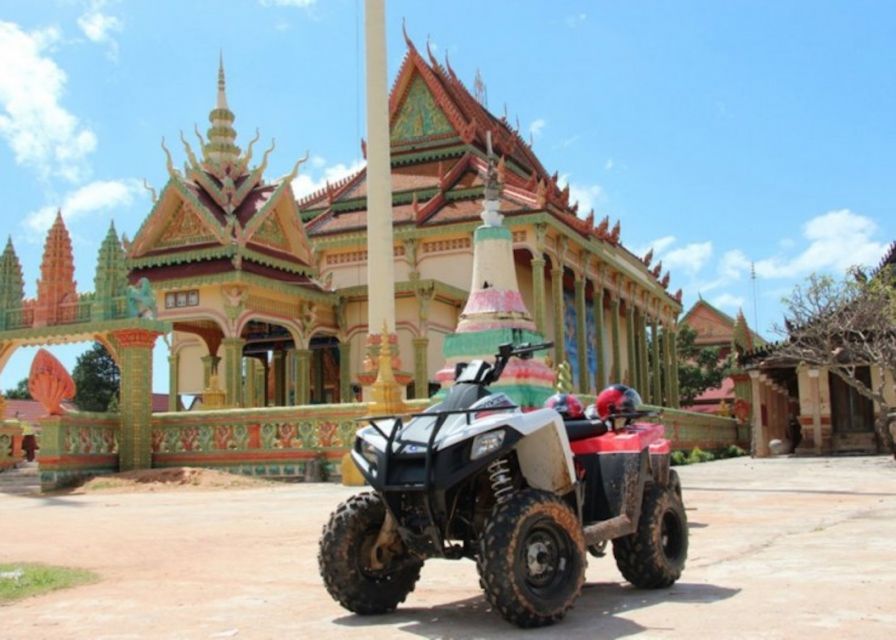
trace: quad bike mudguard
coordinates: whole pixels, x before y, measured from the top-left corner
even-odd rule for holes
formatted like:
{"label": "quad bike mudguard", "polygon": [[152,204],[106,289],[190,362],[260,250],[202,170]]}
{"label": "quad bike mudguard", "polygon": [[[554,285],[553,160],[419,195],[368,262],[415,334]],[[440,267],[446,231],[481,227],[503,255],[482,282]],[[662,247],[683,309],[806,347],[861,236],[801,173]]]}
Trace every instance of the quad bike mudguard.
{"label": "quad bike mudguard", "polygon": [[586,543],[591,545],[633,533],[637,529],[645,483],[649,479],[659,486],[667,486],[669,482],[669,465],[670,443],[664,436],[663,425],[643,423],[626,426],[620,431],[574,441],[571,445],[577,472],[587,478],[582,508],[582,518]]}

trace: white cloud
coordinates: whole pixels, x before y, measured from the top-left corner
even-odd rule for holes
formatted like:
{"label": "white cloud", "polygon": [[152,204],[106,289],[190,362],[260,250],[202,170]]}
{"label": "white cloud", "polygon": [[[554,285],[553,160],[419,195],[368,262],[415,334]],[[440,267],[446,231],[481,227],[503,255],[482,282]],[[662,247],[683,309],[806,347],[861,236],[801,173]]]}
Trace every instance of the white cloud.
{"label": "white cloud", "polygon": [[[569,201],[571,205],[578,202],[579,206],[578,212],[584,217],[591,210],[597,208],[597,201],[602,197],[604,192],[602,187],[598,184],[584,185],[568,182],[570,193]],[[564,178],[561,178],[560,182],[565,182]]]}
{"label": "white cloud", "polygon": [[108,54],[113,60],[117,58],[118,44],[111,34],[121,31],[123,26],[122,21],[117,17],[103,13],[103,10],[107,4],[107,0],[91,0],[84,14],[78,17],[77,23],[82,32],[91,41],[98,44],[104,44],[108,46]]}
{"label": "white cloud", "polygon": [[577,14],[571,15],[566,17],[565,21],[568,27],[572,28],[576,28],[581,25],[585,22],[587,18],[587,14],[583,12]]}
{"label": "white cloud", "polygon": [[12,150],[17,164],[34,168],[42,179],[60,176],[72,182],[81,181],[90,172],[85,159],[96,149],[97,140],[93,131],[79,122],[78,118],[61,106],[60,102],[67,76],[47,53],[60,38],[58,29],[53,28],[25,33],[16,23],[0,22],[0,102],[0,135]]}
{"label": "white cloud", "polygon": [[652,241],[646,245],[630,249],[637,256],[642,257],[652,250],[654,255],[652,262],[656,262],[665,250],[676,242],[676,237],[671,235],[659,238]]}
{"label": "white cloud", "polygon": [[740,250],[736,249],[725,252],[719,263],[719,273],[725,278],[732,280],[738,280],[742,275],[750,270],[751,263],[747,256]]}
{"label": "white cloud", "polygon": [[830,270],[842,272],[855,265],[875,265],[888,245],[871,239],[878,227],[873,220],[855,213],[846,208],[827,212],[809,220],[804,227],[803,234],[810,245],[794,258],[772,257],[757,261],[755,265],[757,275],[764,278],[785,278],[806,275],[812,272]]}
{"label": "white cloud", "polygon": [[532,122],[529,126],[529,130],[530,134],[534,137],[539,137],[542,131],[546,125],[546,121],[542,118],[538,118]]}
{"label": "white cloud", "polygon": [[[300,173],[292,182],[292,188],[296,198],[301,198],[325,187],[327,182],[332,184],[339,180],[355,173],[367,164],[361,159],[349,165],[341,163],[324,167],[322,172],[314,171],[308,174]],[[316,155],[310,162],[313,168],[320,169],[325,164],[325,160]],[[312,177],[312,174],[317,174],[317,178]]]}
{"label": "white cloud", "polygon": [[724,293],[714,297],[712,304],[717,307],[724,308],[730,308],[736,310],[741,309],[744,305],[745,301],[743,297],[733,295],[728,293]]}
{"label": "white cloud", "polygon": [[674,272],[675,269],[680,269],[689,274],[693,275],[700,271],[712,255],[712,242],[709,241],[701,243],[691,243],[680,248],[670,251],[661,256],[665,266]]}
{"label": "white cloud", "polygon": [[51,225],[58,209],[61,209],[63,216],[68,224],[76,220],[98,212],[112,212],[116,209],[129,207],[143,191],[141,183],[135,179],[94,181],[81,187],[65,196],[60,202],[48,205],[28,214],[21,223],[36,234],[46,231]]}
{"label": "white cloud", "polygon": [[615,164],[614,159],[610,158],[606,160],[604,167],[606,171],[610,171],[614,168]]}

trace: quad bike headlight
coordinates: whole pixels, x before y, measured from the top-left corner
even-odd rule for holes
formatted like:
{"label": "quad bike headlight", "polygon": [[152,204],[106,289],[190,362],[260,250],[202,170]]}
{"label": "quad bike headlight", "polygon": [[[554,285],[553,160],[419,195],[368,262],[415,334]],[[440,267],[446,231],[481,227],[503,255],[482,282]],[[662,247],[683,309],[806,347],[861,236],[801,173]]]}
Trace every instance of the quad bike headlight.
{"label": "quad bike headlight", "polygon": [[479,435],[474,438],[470,456],[471,460],[475,460],[487,454],[500,448],[503,443],[505,436],[505,431],[502,429],[484,433]]}
{"label": "quad bike headlight", "polygon": [[375,468],[377,464],[377,451],[374,446],[365,440],[360,439],[359,445],[359,450],[362,456],[371,466]]}

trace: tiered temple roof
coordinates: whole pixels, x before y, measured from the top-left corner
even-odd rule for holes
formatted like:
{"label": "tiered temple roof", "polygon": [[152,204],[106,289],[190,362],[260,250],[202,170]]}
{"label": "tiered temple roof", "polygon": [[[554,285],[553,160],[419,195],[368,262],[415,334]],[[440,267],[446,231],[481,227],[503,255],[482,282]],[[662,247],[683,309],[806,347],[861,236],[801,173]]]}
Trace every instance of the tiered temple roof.
{"label": "tiered temple roof", "polygon": [[270,183],[265,182],[264,175],[273,144],[264,153],[260,164],[250,169],[257,133],[244,154],[235,143],[237,135],[233,127],[235,117],[227,103],[224,69],[222,62],[219,67],[216,105],[209,114],[210,127],[205,138],[195,130],[203,154],[198,158],[182,133],[181,140],[188,160],[181,171],[175,168],[170,152],[163,142],[170,179],[128,250],[132,281],[147,274],[155,281],[182,277],[186,263],[192,263],[189,270],[190,275],[205,275],[236,271],[243,271],[296,284],[308,284],[313,272],[311,250],[305,231],[300,223],[291,184],[303,160],[299,160],[289,174]]}
{"label": "tiered temple roof", "polygon": [[[530,146],[504,117],[497,117],[486,109],[461,82],[447,61],[443,65],[428,51],[428,62],[406,35],[408,49],[390,95],[391,156],[394,224],[423,227],[478,220],[481,210],[487,161],[486,138],[491,133],[495,155],[499,156],[498,171],[501,187],[498,211],[509,217],[538,212],[547,212],[583,237],[593,237],[610,245],[619,246],[621,225],[606,218],[596,224],[593,210],[580,218],[577,203],[571,203],[568,185],[561,188],[557,172],[550,176]],[[366,169],[362,170],[299,200],[298,205],[310,236],[317,237],[363,230],[366,226]],[[654,269],[653,277],[668,286],[668,276]]]}

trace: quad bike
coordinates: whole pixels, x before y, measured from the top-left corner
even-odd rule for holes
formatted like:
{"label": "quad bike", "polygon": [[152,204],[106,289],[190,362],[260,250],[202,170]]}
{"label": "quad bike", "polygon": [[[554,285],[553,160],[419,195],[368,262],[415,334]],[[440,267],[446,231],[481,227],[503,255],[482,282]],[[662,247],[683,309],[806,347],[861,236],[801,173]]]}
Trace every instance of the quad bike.
{"label": "quad bike", "polygon": [[630,401],[623,411],[605,411],[605,415],[566,420],[552,407],[523,412],[505,394],[491,392],[487,386],[497,380],[511,357],[527,358],[552,344],[501,345],[493,365],[479,360],[457,368],[456,382],[441,402],[404,422],[398,417],[371,417],[357,435],[351,456],[374,491],[357,494],[338,506],[323,530],[318,561],[326,589],[343,607],[358,614],[379,614],[394,610],[414,588],[426,558],[475,559],[486,598],[505,619],[522,627],[546,626],[562,618],[580,594],[586,567],[586,550],[599,557],[610,540],[618,568],[627,580],[639,588],[666,588],[679,578],[687,556],[688,530],[677,473],[670,469],[670,445],[661,425],[632,423],[646,413],[633,410]]}

